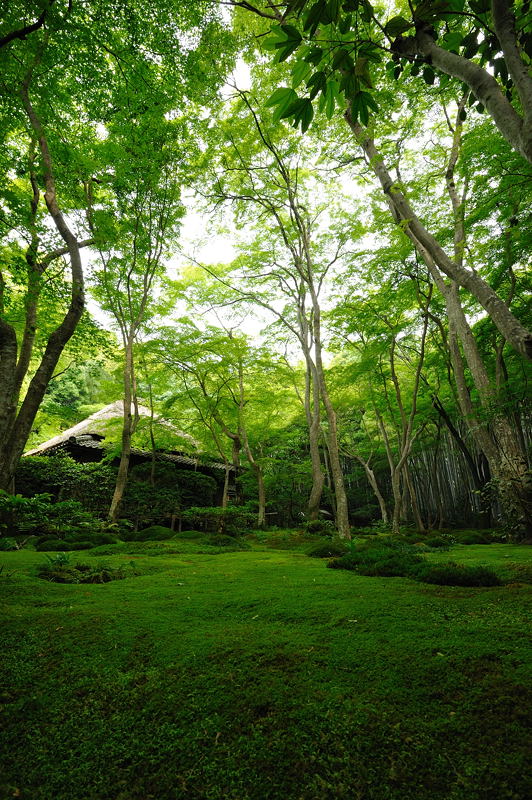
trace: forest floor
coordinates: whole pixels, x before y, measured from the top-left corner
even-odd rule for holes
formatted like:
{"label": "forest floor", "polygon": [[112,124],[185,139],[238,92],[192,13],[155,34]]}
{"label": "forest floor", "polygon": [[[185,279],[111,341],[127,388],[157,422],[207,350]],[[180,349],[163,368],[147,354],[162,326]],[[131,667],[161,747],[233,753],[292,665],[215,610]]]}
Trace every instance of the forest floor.
{"label": "forest floor", "polygon": [[[195,542],[181,542],[179,553],[170,553],[170,542],[157,545],[156,554],[72,552],[72,563],[123,565],[131,577],[101,585],[63,585],[37,579],[36,568],[46,560],[43,553],[28,551],[0,553],[0,592],[6,613],[0,636],[2,658],[0,698],[3,758],[0,799],[54,800],[323,800],[524,800],[532,795],[527,766],[527,686],[531,686],[527,626],[531,586],[517,580],[502,586],[478,588],[427,585],[404,578],[373,578],[331,568],[296,549],[269,549],[267,537],[244,552],[199,553]],[[429,560],[488,565],[507,577],[509,566],[532,563],[532,547],[495,544],[487,546],[456,546],[449,552],[428,554]]]}

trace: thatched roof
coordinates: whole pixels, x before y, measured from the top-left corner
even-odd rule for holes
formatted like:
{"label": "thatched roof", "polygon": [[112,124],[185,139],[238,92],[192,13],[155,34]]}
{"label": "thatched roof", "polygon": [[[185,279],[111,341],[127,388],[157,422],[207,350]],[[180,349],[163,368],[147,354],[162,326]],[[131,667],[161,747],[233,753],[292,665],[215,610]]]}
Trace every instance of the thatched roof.
{"label": "thatched roof", "polygon": [[[117,401],[112,403],[75,425],[24,454],[24,456],[51,454],[67,449],[71,444],[83,451],[92,450],[98,450],[102,452],[111,446],[104,443],[105,433],[106,427],[104,423],[109,420],[122,418],[123,412],[123,401]],[[155,458],[159,461],[170,461],[183,466],[195,469],[207,467],[222,470],[228,468],[231,472],[235,468],[218,461],[206,460],[197,455],[176,451],[172,452],[157,452]],[[175,435],[176,439],[185,440],[187,446],[193,451],[198,451],[198,444],[192,436],[179,430],[168,421],[157,417],[156,422],[165,426]],[[151,452],[132,447],[132,456],[137,456],[143,459],[148,459],[152,457]],[[150,416],[150,410],[143,406],[138,406],[140,416]]]}
{"label": "thatched roof", "polygon": [[[75,438],[83,434],[100,434],[100,438],[105,438],[105,422],[112,419],[120,419],[123,415],[123,401],[119,400],[106,406],[75,425],[24,454],[26,456],[39,455],[59,446],[74,437]],[[156,422],[163,425],[175,434],[176,438],[184,439],[188,447],[194,450],[198,450],[198,444],[192,436],[177,429],[168,421],[161,418],[156,418]],[[147,407],[138,406],[140,416],[148,417],[152,414]],[[94,440],[99,438],[95,435]]]}

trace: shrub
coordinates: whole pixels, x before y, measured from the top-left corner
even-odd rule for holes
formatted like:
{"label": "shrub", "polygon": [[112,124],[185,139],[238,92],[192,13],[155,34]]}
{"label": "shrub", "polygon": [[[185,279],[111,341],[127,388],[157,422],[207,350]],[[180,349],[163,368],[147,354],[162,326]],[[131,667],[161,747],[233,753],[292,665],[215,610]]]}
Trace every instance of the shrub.
{"label": "shrub", "polygon": [[49,565],[56,567],[58,566],[62,566],[66,565],[70,563],[70,556],[65,553],[59,553],[54,556],[46,556]]}
{"label": "shrub", "polygon": [[490,536],[480,531],[467,531],[463,532],[457,532],[456,537],[458,543],[466,545],[472,545],[491,544],[493,540]]}
{"label": "shrub", "polygon": [[421,556],[412,554],[402,554],[384,550],[378,551],[369,551],[351,552],[330,562],[327,566],[334,568],[353,570],[364,576],[394,577],[411,577],[416,567],[422,560]]}
{"label": "shrub", "polygon": [[17,543],[15,539],[10,537],[2,537],[0,540],[0,551],[8,551],[17,550]]}
{"label": "shrub", "polygon": [[380,516],[380,510],[377,504],[368,504],[359,507],[350,512],[350,518],[353,525],[359,525],[364,526],[370,524]]}
{"label": "shrub", "polygon": [[356,571],[359,575],[387,577],[408,577],[419,581],[441,585],[468,586],[493,586],[502,584],[500,578],[492,571],[483,567],[467,567],[450,562],[446,564],[431,564],[416,552],[416,548],[399,540],[391,538],[387,539],[379,539],[356,546],[351,546],[348,552],[328,563],[327,567]]}
{"label": "shrub", "polygon": [[[111,544],[118,542],[118,537],[109,533],[96,532],[91,534],[90,537],[85,537],[86,541],[90,538],[91,545],[89,546],[93,547],[98,545]],[[75,538],[74,541],[78,541]]]}
{"label": "shrub", "polygon": [[182,531],[178,533],[174,534],[173,539],[191,540],[197,540],[202,539],[206,536],[202,531],[188,530],[186,531]]}
{"label": "shrub", "polygon": [[0,531],[12,533],[26,533],[38,530],[50,510],[51,494],[42,494],[29,498],[18,494],[12,495],[4,491],[0,491]]}
{"label": "shrub", "polygon": [[217,534],[206,538],[206,544],[215,547],[231,548],[237,550],[245,550],[250,549],[250,546],[245,542],[229,535]]}
{"label": "shrub", "polygon": [[448,549],[450,545],[449,540],[443,537],[439,536],[433,536],[426,540],[425,540],[424,544],[430,548],[439,549]]}
{"label": "shrub", "polygon": [[385,538],[380,537],[360,544],[350,546],[349,550],[345,555],[330,562],[327,566],[334,568],[352,570],[367,576],[396,577],[404,577],[411,576],[419,564],[424,562],[423,558],[417,553],[414,547],[400,540],[389,537]]}
{"label": "shrub", "polygon": [[94,518],[92,514],[86,511],[78,501],[72,500],[66,500],[51,504],[47,511],[46,517],[42,522],[41,528],[44,532],[57,535],[60,537],[70,534],[76,534],[99,529],[99,521]]}
{"label": "shrub", "polygon": [[332,541],[328,542],[321,542],[307,550],[307,555],[316,558],[329,558],[337,556],[341,556],[345,554],[347,550],[347,545],[340,541]]}
{"label": "shrub", "polygon": [[81,541],[68,541],[64,542],[64,548],[68,551],[86,550],[95,547],[95,542],[86,540],[85,541]]}
{"label": "shrub", "polygon": [[378,534],[391,534],[391,522],[386,522],[382,519],[378,519],[371,524],[370,528],[373,533]]}
{"label": "shrub", "polygon": [[326,536],[331,538],[338,533],[334,524],[331,520],[317,519],[308,521],[305,525],[305,532],[314,535],[319,535]]}
{"label": "shrub", "polygon": [[[111,581],[125,579],[128,575],[123,567],[113,568],[100,565],[96,566],[84,564],[77,564],[72,566],[66,561],[59,561],[56,559],[49,559],[49,563],[39,566],[37,570],[37,577],[56,583],[85,584],[107,583]],[[137,573],[131,572],[130,575],[134,575]]]}
{"label": "shrub", "polygon": [[80,465],[76,461],[65,454],[58,454],[51,456],[33,456],[22,458],[17,468],[15,476],[15,484],[18,492],[29,497],[48,492],[54,500],[59,500],[64,493],[71,497],[71,489],[78,481],[84,465]]}
{"label": "shrub", "polygon": [[196,471],[175,469],[175,472],[181,500],[181,507],[186,508],[202,506],[212,506],[215,501],[217,490],[217,481],[212,477]]}
{"label": "shrub", "polygon": [[[214,478],[197,471],[178,469],[172,462],[158,462],[155,466],[155,489],[162,488],[173,491],[181,508],[187,508],[193,506],[211,506],[215,500],[217,489],[217,484]],[[134,466],[131,471],[131,479],[150,485],[152,466],[149,461]]]}
{"label": "shrub", "polygon": [[455,586],[496,586],[502,583],[499,577],[491,570],[487,568],[479,566],[465,566],[450,562],[445,564],[438,564],[438,565],[426,563],[420,566],[416,571],[415,576],[416,580],[431,584]]}
{"label": "shrub", "polygon": [[50,494],[42,494],[31,497],[24,497],[20,495],[10,495],[4,492],[0,492],[0,527],[9,530],[14,533],[21,533],[40,532],[60,538],[72,534],[86,533],[88,530],[99,529],[99,522],[89,513],[84,509],[78,501],[69,500],[52,503]]}
{"label": "shrub", "polygon": [[255,515],[246,509],[236,506],[228,506],[227,508],[215,507],[192,507],[183,513],[183,520],[191,525],[196,529],[202,529],[207,532],[237,536],[248,532],[254,525],[256,520]]}
{"label": "shrub", "polygon": [[91,548],[91,555],[106,556],[120,554],[125,554],[139,551],[133,548],[139,548],[144,545],[140,543],[135,543],[119,542],[111,545],[101,545]]}
{"label": "shrub", "polygon": [[51,537],[44,537],[35,544],[35,549],[40,552],[51,552],[55,551],[66,552],[89,549],[93,548],[95,545],[95,541],[85,540],[76,540],[74,541],[66,539],[61,540]]}
{"label": "shrub", "polygon": [[145,541],[163,541],[173,537],[173,532],[168,528],[158,525],[154,525],[142,530],[134,533],[130,535],[129,540],[142,542]]}
{"label": "shrub", "polygon": [[133,521],[136,527],[143,528],[153,525],[160,525],[169,519],[170,515],[180,513],[180,498],[176,487],[172,489],[165,487],[154,487],[147,483],[139,481],[130,481],[126,488],[121,509],[121,516]]}
{"label": "shrub", "polygon": [[38,552],[57,551],[64,551],[68,549],[65,545],[65,542],[62,540],[46,537],[41,539],[36,543],[35,548]]}

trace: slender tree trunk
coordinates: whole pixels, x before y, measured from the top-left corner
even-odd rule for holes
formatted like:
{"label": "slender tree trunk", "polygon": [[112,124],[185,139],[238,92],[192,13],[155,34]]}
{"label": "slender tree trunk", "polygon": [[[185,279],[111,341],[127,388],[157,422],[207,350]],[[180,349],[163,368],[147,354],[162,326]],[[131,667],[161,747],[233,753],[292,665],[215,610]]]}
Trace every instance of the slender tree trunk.
{"label": "slender tree trunk", "polygon": [[238,368],[239,372],[239,435],[243,444],[247,459],[254,472],[257,481],[258,497],[258,507],[257,524],[258,528],[264,528],[266,524],[266,496],[264,478],[261,465],[256,460],[250,446],[244,417],[245,411],[245,397],[242,360],[239,360]]}
{"label": "slender tree trunk", "polygon": [[423,533],[426,531],[426,527],[422,519],[418,503],[416,491],[411,476],[408,461],[403,468],[403,473],[410,500],[411,507],[416,529],[419,533]]}
{"label": "slender tree trunk", "polygon": [[349,520],[348,505],[344,479],[340,458],[338,442],[337,417],[328,390],[322,356],[321,329],[321,311],[313,283],[310,281],[310,290],[313,309],[314,341],[315,363],[320,395],[324,405],[328,423],[327,442],[336,503],[336,523],[340,538],[351,539],[351,534]]}
{"label": "slender tree trunk", "polygon": [[312,484],[307,507],[307,515],[311,521],[319,518],[323,489],[325,482],[325,476],[322,465],[319,446],[321,431],[321,418],[319,382],[316,367],[311,353],[312,333],[305,309],[306,283],[302,279],[298,299],[298,319],[299,339],[305,360],[305,393],[303,401],[309,434],[309,450],[311,461]]}
{"label": "slender tree trunk", "polygon": [[225,461],[225,470],[223,490],[222,499],[222,503],[221,505],[224,510],[228,507],[229,490],[229,486],[230,472],[229,465],[227,461]]}
{"label": "slender tree trunk", "polygon": [[131,333],[125,340],[125,360],[123,377],[124,385],[123,418],[121,445],[121,455],[115,488],[109,511],[109,518],[112,522],[116,522],[119,516],[120,508],[127,483],[131,453],[132,436],[136,425],[136,414],[133,418],[132,405],[136,399],[134,395],[134,368],[133,351],[134,339]]}
{"label": "slender tree trunk", "polygon": [[309,433],[309,449],[311,461],[312,483],[308,504],[308,519],[313,520],[318,520],[325,478],[322,467],[319,444],[321,430],[320,419],[319,387],[310,359],[306,353],[306,369],[305,410]]}
{"label": "slender tree trunk", "polygon": [[378,502],[381,514],[382,523],[389,524],[389,519],[387,507],[379,486],[374,472],[370,466],[369,461],[366,462],[363,458],[356,454],[355,457],[364,468],[367,478]]}
{"label": "slender tree trunk", "polygon": [[392,532],[397,535],[400,534],[400,527],[403,504],[403,496],[401,488],[401,476],[400,471],[395,468],[392,470],[391,481],[392,491],[394,503],[392,518]]}

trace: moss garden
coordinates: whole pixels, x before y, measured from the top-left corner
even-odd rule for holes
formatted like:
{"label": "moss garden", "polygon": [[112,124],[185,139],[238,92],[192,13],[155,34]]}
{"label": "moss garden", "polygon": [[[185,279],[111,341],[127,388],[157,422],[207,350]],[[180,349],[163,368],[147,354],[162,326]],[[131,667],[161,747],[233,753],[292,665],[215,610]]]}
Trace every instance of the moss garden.
{"label": "moss garden", "polygon": [[0,19],[0,800],[529,800],[532,796],[530,717],[532,542],[532,318],[530,268],[532,244],[532,21],[530,0],[16,0],[2,0]]}
{"label": "moss garden", "polygon": [[[529,546],[498,543],[439,547],[390,543],[390,537],[358,537],[350,547],[325,545],[310,534],[289,530],[250,534],[228,546],[226,538],[188,533],[165,540],[123,542],[70,553],[43,553],[29,549],[1,553],[0,589],[6,614],[2,632],[1,710],[3,763],[0,796],[50,800],[168,800],[189,799],[237,800],[358,798],[362,800],[525,800],[532,792],[527,770],[527,693],[530,682],[530,652],[526,635],[532,566]],[[417,578],[359,574],[352,562],[381,563],[383,550],[399,564],[413,557],[422,559],[425,571],[453,563],[463,569],[483,568],[498,585],[462,586],[425,583]],[[352,557],[347,569],[326,569],[337,560]],[[63,582],[56,575],[78,573],[78,580]]]}

